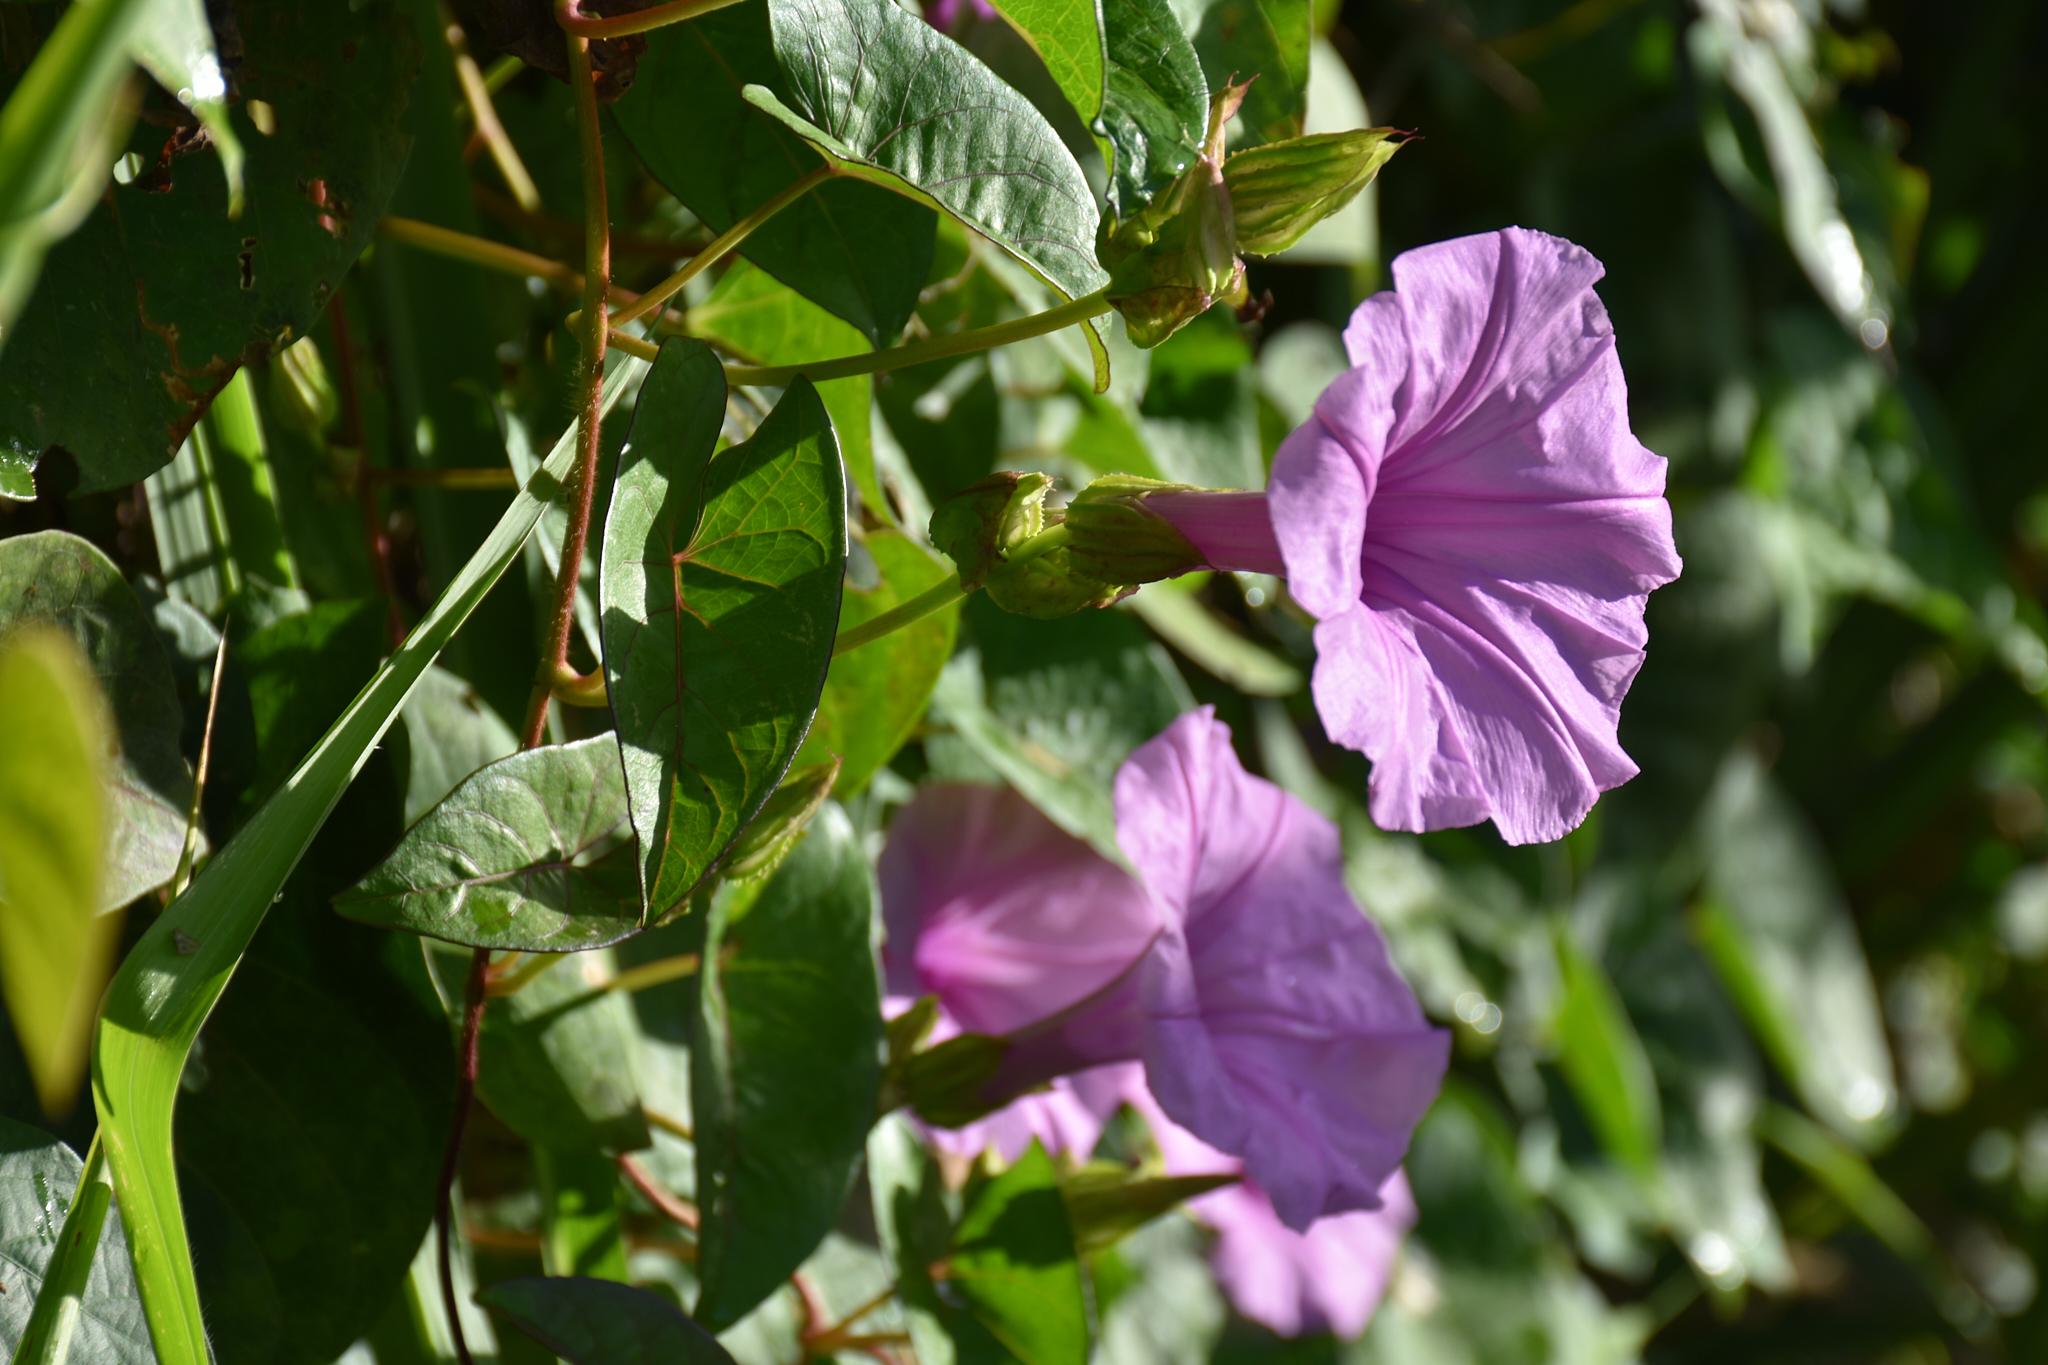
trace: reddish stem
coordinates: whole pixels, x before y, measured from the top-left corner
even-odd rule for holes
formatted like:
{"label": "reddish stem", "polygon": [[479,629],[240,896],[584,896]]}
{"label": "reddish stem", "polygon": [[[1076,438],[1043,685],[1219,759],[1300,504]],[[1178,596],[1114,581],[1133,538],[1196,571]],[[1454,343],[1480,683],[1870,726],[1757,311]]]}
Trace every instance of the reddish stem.
{"label": "reddish stem", "polygon": [[630,1155],[620,1155],[616,1160],[622,1173],[666,1218],[694,1231],[701,1225],[699,1211],[664,1188],[637,1162]]}
{"label": "reddish stem", "polygon": [[439,1276],[442,1298],[460,1365],[473,1365],[462,1324],[453,1282],[451,1240],[453,1213],[453,1188],[459,1165],[462,1141],[474,1096],[478,1067],[478,1040],[486,999],[486,987],[490,950],[478,947],[474,952],[465,990],[465,1008],[459,1055],[458,1087],[455,1112],[441,1170],[436,1210],[436,1227]]}

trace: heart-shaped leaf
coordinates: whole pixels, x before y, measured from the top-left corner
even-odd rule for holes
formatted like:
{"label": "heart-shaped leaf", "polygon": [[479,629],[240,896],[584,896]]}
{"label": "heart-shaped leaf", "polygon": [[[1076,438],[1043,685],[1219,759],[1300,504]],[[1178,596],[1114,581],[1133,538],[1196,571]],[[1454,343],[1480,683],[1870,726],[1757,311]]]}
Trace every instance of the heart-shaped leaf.
{"label": "heart-shaped leaf", "polygon": [[1171,0],[1102,0],[1108,64],[1102,115],[1112,173],[1108,190],[1108,204],[1119,217],[1127,217],[1145,206],[1193,162],[1206,135],[1210,94],[1194,47],[1184,32]]}
{"label": "heart-shaped leaf", "polygon": [[873,887],[859,837],[841,807],[828,803],[773,877],[759,887],[729,887],[715,901],[708,921],[691,1063],[699,1206],[703,1216],[698,1268],[703,1287],[695,1315],[713,1328],[732,1324],[788,1279],[834,1225],[852,1185],[875,1114],[882,1072],[879,987],[870,940]]}
{"label": "heart-shaped leaf", "polygon": [[[714,230],[724,231],[820,163],[799,137],[742,99],[743,85],[779,83],[766,13],[758,6],[736,6],[649,33],[633,89],[612,108],[615,119],[654,177]],[[835,180],[817,187],[759,227],[742,247],[746,258],[861,331],[873,347],[893,343],[912,313],[933,259],[935,219],[930,209],[858,180]]]}
{"label": "heart-shaped leaf", "polygon": [[634,829],[639,837],[643,902],[656,917],[679,905],[702,881],[780,783],[815,715],[837,627],[846,552],[845,491],[839,451],[824,404],[808,380],[794,382],[751,440],[713,454],[727,402],[723,368],[701,340],[670,339],[644,383],[605,525],[601,580],[605,666]]}
{"label": "heart-shaped leaf", "polygon": [[732,1365],[732,1358],[719,1342],[671,1303],[648,1291],[607,1280],[579,1277],[522,1277],[498,1281],[476,1295],[478,1301],[571,1365]]}
{"label": "heart-shaped leaf", "polygon": [[840,169],[941,208],[1000,245],[1072,299],[1093,293],[1108,281],[1093,252],[1098,216],[1091,192],[1074,158],[1040,112],[964,49],[889,0],[771,0],[768,12],[788,103],[764,86],[748,86],[745,98],[789,127]]}
{"label": "heart-shaped leaf", "polygon": [[345,917],[383,928],[402,929],[466,946],[534,952],[566,952],[605,945],[633,933],[640,925],[639,886],[618,745],[609,734],[573,743],[516,753],[473,773],[408,831],[386,860],[334,902]]}
{"label": "heart-shaped leaf", "polygon": [[1102,111],[1105,77],[1105,51],[1100,0],[1077,3],[1073,0],[998,0],[996,7],[1031,46],[1085,124],[1091,125]]}

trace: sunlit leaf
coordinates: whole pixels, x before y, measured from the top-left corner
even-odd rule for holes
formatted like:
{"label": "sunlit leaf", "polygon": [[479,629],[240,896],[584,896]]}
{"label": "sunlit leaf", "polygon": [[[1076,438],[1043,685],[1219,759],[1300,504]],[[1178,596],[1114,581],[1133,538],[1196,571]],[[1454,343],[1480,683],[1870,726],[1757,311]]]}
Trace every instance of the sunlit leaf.
{"label": "sunlit leaf", "polygon": [[1108,280],[1094,256],[1097,213],[1087,183],[1070,153],[1035,108],[961,48],[888,0],[772,0],[770,14],[783,81],[781,94],[764,86],[748,86],[747,100],[779,120],[844,171],[944,209],[1015,256],[1072,299],[1093,293]]}
{"label": "sunlit leaf", "polygon": [[617,743],[610,735],[513,754],[474,773],[409,829],[387,859],[335,901],[335,908],[351,919],[385,928],[402,929],[465,946],[536,952],[565,952],[600,946],[631,934],[640,925],[640,899],[634,845]]}
{"label": "sunlit leaf", "polygon": [[[0,1118],[0,1264],[4,1264],[5,1295],[0,1295],[0,1355],[14,1360],[48,1275],[66,1281],[78,1268],[66,1266],[59,1240],[83,1170],[79,1156],[42,1130]],[[70,1359],[84,1365],[155,1365],[118,1209],[103,1205],[103,1216],[78,1301],[78,1315],[70,1344]]]}
{"label": "sunlit leaf", "polygon": [[1071,0],[1002,0],[995,7],[1029,43],[1085,124],[1091,124],[1102,111],[1105,79],[1105,55],[1100,0],[1076,3]]}
{"label": "sunlit leaf", "polygon": [[1108,204],[1120,217],[1129,217],[1155,199],[1197,156],[1207,129],[1210,93],[1201,65],[1170,0],[1102,0],[1108,66],[1102,118],[1113,165]]}
{"label": "sunlit leaf", "polygon": [[110,718],[84,655],[66,632],[38,624],[0,637],[0,840],[0,990],[46,1113],[57,1117],[69,1111],[85,1069],[94,1006],[108,970],[120,919],[100,914],[103,851],[111,809],[102,768],[111,737]]}
{"label": "sunlit leaf", "polygon": [[813,385],[798,379],[749,441],[713,454],[726,407],[723,369],[702,341],[669,340],[644,384],[606,522],[601,574],[607,677],[640,857],[642,892],[653,917],[669,912],[697,887],[785,775],[816,710],[836,629],[846,548],[844,477],[828,414]]}

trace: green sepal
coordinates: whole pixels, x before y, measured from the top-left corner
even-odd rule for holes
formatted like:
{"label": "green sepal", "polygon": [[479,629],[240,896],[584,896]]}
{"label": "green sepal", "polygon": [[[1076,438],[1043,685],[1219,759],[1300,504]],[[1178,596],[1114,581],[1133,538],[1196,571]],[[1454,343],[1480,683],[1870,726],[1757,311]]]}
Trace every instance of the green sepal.
{"label": "green sepal", "polygon": [[1295,245],[1317,223],[1349,205],[1402,145],[1397,129],[1375,128],[1304,136],[1240,151],[1226,159],[1221,170],[1235,218],[1237,251],[1269,257]]}
{"label": "green sepal", "polygon": [[940,1128],[958,1128],[986,1116],[1008,1101],[990,1102],[982,1097],[982,1090],[995,1075],[1011,1045],[1005,1038],[967,1032],[925,1049],[898,1056],[895,1046],[900,1038],[928,1031],[933,1016],[921,1015],[916,1007],[900,1019],[910,1022],[900,1029],[892,1022],[891,1053],[878,1103],[882,1113],[907,1104],[924,1122]]}
{"label": "green sepal", "polygon": [[1075,574],[1109,583],[1133,587],[1208,567],[1203,554],[1171,522],[1144,507],[1148,495],[1159,492],[1201,491],[1186,485],[1115,473],[1092,481],[1064,510],[1064,524],[1068,529],[1067,558]]}
{"label": "green sepal", "polygon": [[999,471],[979,480],[939,505],[928,524],[933,545],[955,562],[963,591],[978,591],[1009,551],[1040,531],[1044,525],[1044,499],[1053,482],[1045,474]]}
{"label": "green sepal", "polygon": [[1097,255],[1112,277],[1106,295],[1124,316],[1130,341],[1142,348],[1153,348],[1219,300],[1240,301],[1245,293],[1243,264],[1236,255],[1237,231],[1232,200],[1223,171],[1225,128],[1244,98],[1245,86],[1228,86],[1212,98],[1208,135],[1197,158],[1160,197],[1122,222],[1103,219]]}
{"label": "green sepal", "polygon": [[1239,1177],[1232,1174],[1153,1176],[1117,1164],[1093,1162],[1065,1175],[1060,1185],[1078,1249],[1088,1252],[1104,1249],[1182,1202],[1236,1182]]}
{"label": "green sepal", "polygon": [[1062,546],[1021,563],[1005,563],[990,577],[985,589],[989,600],[1007,612],[1045,621],[1068,616],[1085,609],[1108,607],[1136,590],[1136,584],[1103,581],[1079,568],[1069,547]]}

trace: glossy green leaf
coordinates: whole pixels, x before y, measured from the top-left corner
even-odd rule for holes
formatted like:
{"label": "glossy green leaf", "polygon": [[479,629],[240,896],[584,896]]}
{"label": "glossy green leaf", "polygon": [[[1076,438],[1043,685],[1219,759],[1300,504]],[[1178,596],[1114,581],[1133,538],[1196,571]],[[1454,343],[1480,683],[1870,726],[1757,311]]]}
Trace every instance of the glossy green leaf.
{"label": "glossy green leaf", "polygon": [[[911,737],[953,648],[960,614],[957,606],[950,606],[832,661],[815,723],[797,759],[800,764],[838,756],[844,764],[835,789],[842,797],[857,794]],[[946,566],[928,551],[896,532],[870,532],[864,543],[879,573],[879,582],[869,589],[846,585],[840,621],[842,630],[864,623],[937,585],[950,575]]]}
{"label": "glossy green leaf", "polygon": [[[346,271],[367,245],[408,155],[398,124],[429,33],[418,33],[387,5],[309,10],[289,0],[255,0],[236,9],[243,49],[235,77],[242,99],[231,117],[248,154],[246,208],[239,220],[229,220],[226,186],[212,155],[171,157],[167,190],[146,176],[108,188],[108,202],[51,252],[45,272],[63,298],[60,307],[30,307],[10,331],[0,383],[0,447],[37,452],[59,444],[77,460],[80,492],[131,483],[166,463],[213,397],[247,358],[265,355],[309,330]],[[163,128],[139,123],[128,147],[150,168],[166,150]],[[276,133],[265,137],[247,119],[251,99],[274,110]]]}
{"label": "glossy green leaf", "polygon": [[1092,124],[1103,109],[1106,62],[1101,0],[1002,0],[995,7],[1028,42],[1085,124]]}
{"label": "glossy green leaf", "polygon": [[1087,1318],[1080,1267],[1066,1206],[1052,1162],[1036,1140],[1001,1176],[970,1182],[949,1254],[935,1274],[942,1294],[953,1296],[1019,1365],[1085,1365],[1089,1350]]}
{"label": "glossy green leaf", "polygon": [[780,120],[845,172],[942,208],[1012,254],[1071,299],[1094,293],[1107,281],[1093,254],[1098,215],[1088,185],[1072,155],[1034,107],[956,44],[889,0],[771,0],[770,17],[783,78],[780,90],[748,86],[747,100]]}
{"label": "glossy green leaf", "polygon": [[815,714],[836,629],[846,548],[844,476],[828,415],[815,387],[798,379],[749,441],[713,454],[727,401],[722,367],[700,340],[669,340],[645,382],[605,523],[601,578],[608,683],[640,856],[642,894],[653,918],[683,903],[780,783]]}
{"label": "glossy green leaf", "polygon": [[479,1301],[551,1352],[574,1365],[732,1365],[732,1358],[717,1340],[668,1301],[648,1291],[604,1280],[574,1277],[509,1279],[497,1282],[478,1294]]}
{"label": "glossy green leaf", "polygon": [[879,985],[870,937],[873,906],[871,875],[859,838],[841,808],[828,804],[775,875],[761,887],[730,890],[714,900],[705,938],[697,1024],[691,1053],[699,1207],[703,1216],[698,1267],[703,1286],[695,1316],[714,1328],[730,1325],[783,1283],[833,1226],[855,1178],[875,1112],[882,1071]]}
{"label": "glossy green leaf", "polygon": [[1303,132],[1309,74],[1309,50],[1314,34],[1311,24],[1311,5],[1295,0],[1177,0],[1210,86],[1219,88],[1225,81],[1252,82],[1239,116],[1245,133],[1233,145],[1252,146],[1298,136]]}
{"label": "glossy green leaf", "polygon": [[[153,1341],[163,1365],[206,1365],[209,1356],[172,1157],[172,1117],[179,1084],[193,1042],[272,901],[429,663],[513,560],[574,462],[574,436],[564,436],[479,551],[294,772],[292,779],[220,851],[183,896],[164,912],[128,952],[104,999],[93,1064],[94,1096],[121,1206],[126,1214]],[[609,411],[637,368],[629,362],[607,375],[601,403]]]}
{"label": "glossy green leaf", "polygon": [[172,877],[182,851],[192,799],[191,771],[177,749],[181,715],[169,663],[139,599],[105,555],[85,539],[52,530],[0,540],[0,632],[33,621],[44,621],[70,633],[82,648],[111,705],[120,745],[120,760],[112,769],[111,837],[99,904],[104,909],[116,909]]}
{"label": "glossy green leaf", "polygon": [[45,623],[0,636],[0,783],[0,865],[7,872],[0,886],[0,991],[46,1114],[58,1117],[69,1111],[85,1069],[94,1007],[108,971],[120,919],[99,914],[105,839],[113,804],[107,800],[103,767],[113,727],[84,655],[68,634]]}
{"label": "glossy green leaf", "polygon": [[[745,85],[780,86],[767,15],[757,6],[737,6],[650,33],[633,89],[612,112],[651,173],[709,226],[721,232],[821,163],[796,135],[742,99]],[[832,180],[783,210],[749,237],[742,252],[758,266],[858,329],[876,347],[893,344],[913,310],[931,262],[935,217],[929,209],[859,180]]]}
{"label": "glossy green leaf", "polygon": [[[748,364],[795,365],[857,354],[867,345],[860,331],[744,260],[725,272],[705,303],[688,310],[689,333],[715,341]],[[831,418],[846,471],[865,504],[879,519],[894,524],[894,513],[877,480],[870,417],[873,377],[856,376],[823,382],[817,390]]]}
{"label": "glossy green leaf", "polygon": [[175,1128],[180,1181],[188,1199],[200,1298],[220,1365],[325,1365],[368,1331],[400,1284],[427,1228],[455,1087],[455,1051],[416,942],[339,920],[327,900],[379,855],[398,829],[401,773],[392,753],[373,753],[287,883],[206,1024],[183,1075]]}
{"label": "glossy green leaf", "polygon": [[35,452],[0,449],[0,499],[15,501],[33,501],[36,495],[33,476],[36,460]]}
{"label": "glossy green leaf", "polygon": [[1599,1139],[1610,1153],[1644,1178],[1651,1178],[1662,1142],[1662,1123],[1654,1073],[1623,1005],[1602,968],[1579,947],[1568,928],[1560,927],[1554,937],[1562,983],[1562,1002],[1555,1026],[1560,1065]]}
{"label": "glossy green leaf", "polygon": [[1102,119],[1113,167],[1107,199],[1112,212],[1126,218],[1146,206],[1195,160],[1207,132],[1210,90],[1195,50],[1184,32],[1171,0],[1102,0],[1108,64]]}
{"label": "glossy green leaf", "polygon": [[1701,817],[1710,892],[1693,921],[1704,951],[1766,1051],[1817,1115],[1846,1135],[1868,1143],[1882,1133],[1897,1104],[1891,1057],[1869,969],[1855,927],[1824,855],[1799,817],[1746,750],[1729,758]]}
{"label": "glossy green leaf", "polygon": [[518,738],[469,683],[437,665],[428,669],[402,709],[410,755],[405,801],[405,823],[410,827],[474,772],[518,750]]}
{"label": "glossy green leaf", "polygon": [[339,913],[368,925],[405,930],[464,946],[535,952],[568,952],[605,945],[633,933],[640,925],[639,882],[618,745],[609,734],[590,739],[513,754],[474,773],[407,831],[389,857],[334,902]]}
{"label": "glossy green leaf", "polygon": [[[571,1151],[593,1149],[620,1152],[646,1148],[651,1140],[642,1111],[635,1065],[636,1029],[631,1007],[625,995],[606,989],[616,972],[608,949],[561,955],[513,995],[494,998],[487,1005],[480,1034],[478,1096],[497,1116],[529,1142]],[[436,952],[434,960],[446,999],[459,1000],[468,956]]]}
{"label": "glossy green leaf", "polygon": [[[41,1130],[0,1117],[0,1263],[6,1291],[0,1298],[0,1356],[27,1365],[45,1365],[48,1356],[17,1355],[47,1283],[74,1290],[69,1359],[84,1365],[152,1365],[154,1359],[118,1210],[109,1207],[105,1195],[90,1196],[102,1212],[89,1251],[81,1240],[72,1248],[68,1238],[84,1233],[89,1217],[72,1226],[70,1213],[83,1173],[81,1160],[71,1149]],[[83,1275],[73,1257],[84,1259]]]}
{"label": "glossy green leaf", "polygon": [[627,1281],[626,1241],[622,1220],[621,1172],[613,1158],[594,1148],[566,1149],[540,1145],[533,1148],[535,1186],[540,1202],[543,1264],[550,1276],[584,1276],[621,1282]]}

